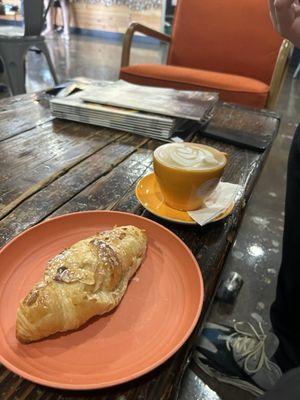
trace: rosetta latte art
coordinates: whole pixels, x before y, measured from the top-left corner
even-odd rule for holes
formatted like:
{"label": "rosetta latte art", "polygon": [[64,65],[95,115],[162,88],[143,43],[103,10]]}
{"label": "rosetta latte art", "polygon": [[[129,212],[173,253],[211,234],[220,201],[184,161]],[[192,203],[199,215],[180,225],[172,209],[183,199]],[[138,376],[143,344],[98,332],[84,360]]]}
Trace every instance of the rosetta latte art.
{"label": "rosetta latte art", "polygon": [[220,162],[211,151],[208,150],[195,144],[172,144],[168,145],[165,145],[156,150],[155,154],[158,159],[163,163],[171,167],[177,168],[190,169],[194,169],[196,170],[206,168],[210,168],[218,166]]}

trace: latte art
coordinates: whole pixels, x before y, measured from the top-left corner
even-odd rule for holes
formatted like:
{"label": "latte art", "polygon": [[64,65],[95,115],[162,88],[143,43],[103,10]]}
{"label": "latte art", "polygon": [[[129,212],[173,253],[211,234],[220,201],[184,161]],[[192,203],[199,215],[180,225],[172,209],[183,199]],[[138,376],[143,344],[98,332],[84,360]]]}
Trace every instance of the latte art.
{"label": "latte art", "polygon": [[160,146],[155,152],[155,157],[161,162],[171,167],[176,168],[192,170],[196,170],[216,167],[221,164],[224,160],[217,156],[217,151],[215,154],[203,146],[195,144],[187,143],[183,143],[177,144],[173,143]]}

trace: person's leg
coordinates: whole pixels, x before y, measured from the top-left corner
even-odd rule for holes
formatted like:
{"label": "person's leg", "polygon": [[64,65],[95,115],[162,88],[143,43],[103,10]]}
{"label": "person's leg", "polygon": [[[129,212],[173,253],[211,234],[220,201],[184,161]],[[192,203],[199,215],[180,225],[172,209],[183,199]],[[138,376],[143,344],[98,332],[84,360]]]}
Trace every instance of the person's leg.
{"label": "person's leg", "polygon": [[[54,22],[54,18],[53,11],[54,13],[53,7],[51,4],[50,7],[47,13],[46,18],[46,27],[44,31],[43,32],[44,35],[52,34],[54,31],[54,25],[53,27]],[[44,6],[46,11],[49,6],[49,2],[52,0],[44,0]]]}
{"label": "person's leg", "polygon": [[284,375],[277,382],[272,389],[266,392],[264,396],[259,399],[262,400],[300,400],[300,368],[297,368],[290,371]]}
{"label": "person's leg", "polygon": [[284,371],[300,366],[300,343],[299,339],[300,325],[300,319],[298,313],[300,302],[300,124],[297,129],[291,146],[288,163],[284,229],[283,238],[283,249],[281,266],[278,278],[276,298],[271,308],[271,319],[274,332],[278,337],[280,342],[279,348],[275,356],[276,360]]}
{"label": "person's leg", "polygon": [[63,22],[64,30],[63,34],[65,38],[69,38],[70,31],[69,28],[69,1],[67,0],[60,0],[61,5]]}

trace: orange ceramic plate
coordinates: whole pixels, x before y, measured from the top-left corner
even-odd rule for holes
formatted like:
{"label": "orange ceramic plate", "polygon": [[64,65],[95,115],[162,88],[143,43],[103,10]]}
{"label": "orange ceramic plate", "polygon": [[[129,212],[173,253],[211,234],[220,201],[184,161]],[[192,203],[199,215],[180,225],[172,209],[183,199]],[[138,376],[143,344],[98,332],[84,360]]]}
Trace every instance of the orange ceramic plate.
{"label": "orange ceramic plate", "polygon": [[[203,300],[203,285],[201,273],[197,262],[190,251],[178,237],[162,226],[152,221],[132,214],[106,211],[94,211],[66,215],[46,221],[26,231],[7,244],[0,252],[0,362],[16,373],[37,383],[57,388],[82,390],[108,387],[134,379],[150,371],[165,361],[180,348],[192,331],[199,317]],[[25,345],[20,344],[15,337],[16,310],[19,302],[42,276],[47,260],[68,246],[101,230],[110,229],[114,226],[131,224],[146,230],[148,238],[148,249],[144,262],[131,282],[121,303],[114,311],[104,316],[95,318],[79,330],[54,336],[36,343]]]}
{"label": "orange ceramic plate", "polygon": [[[174,209],[168,206],[164,201],[163,196],[156,178],[154,173],[150,173],[141,179],[138,183],[135,190],[136,196],[141,204],[149,211],[153,214],[168,221],[187,224],[197,224],[189,215],[187,212]],[[214,218],[214,222],[222,219],[229,215],[232,211],[234,207],[234,203],[221,214]]]}

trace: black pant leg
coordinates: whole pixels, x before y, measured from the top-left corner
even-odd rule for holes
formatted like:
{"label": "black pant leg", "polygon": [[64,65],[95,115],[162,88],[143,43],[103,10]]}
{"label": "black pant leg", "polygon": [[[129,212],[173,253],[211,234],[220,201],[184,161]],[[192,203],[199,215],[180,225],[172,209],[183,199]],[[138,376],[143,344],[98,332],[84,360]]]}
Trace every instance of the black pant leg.
{"label": "black pant leg", "polygon": [[270,391],[266,392],[264,396],[260,400],[300,400],[300,368],[296,368],[283,375],[274,386]]}
{"label": "black pant leg", "polygon": [[300,366],[300,124],[296,130],[290,151],[288,163],[284,229],[283,238],[283,247],[282,260],[278,278],[277,287],[276,298],[271,308],[271,319],[274,332],[278,336],[280,343],[276,358],[281,368],[285,371],[295,367]]}

